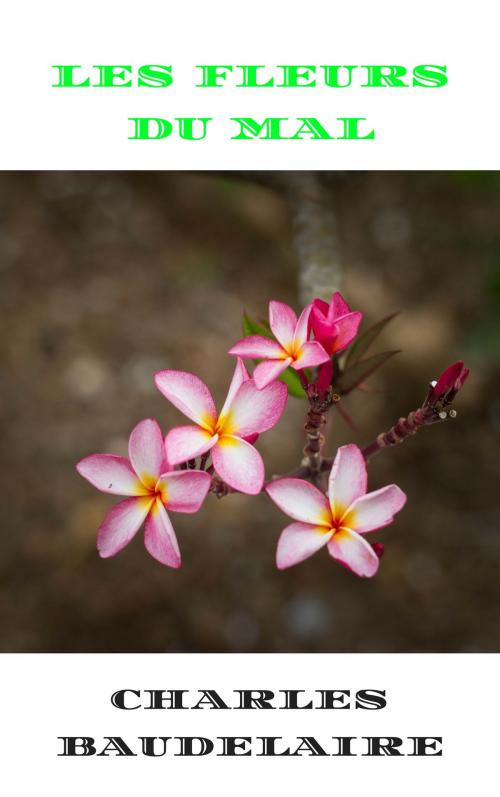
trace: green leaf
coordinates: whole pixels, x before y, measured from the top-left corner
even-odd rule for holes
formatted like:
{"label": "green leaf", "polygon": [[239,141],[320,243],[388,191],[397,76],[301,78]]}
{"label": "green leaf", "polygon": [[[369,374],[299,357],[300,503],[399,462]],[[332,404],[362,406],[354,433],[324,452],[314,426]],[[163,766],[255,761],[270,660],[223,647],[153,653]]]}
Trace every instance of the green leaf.
{"label": "green leaf", "polygon": [[252,327],[253,322],[252,321],[245,311],[243,313],[242,330],[245,337],[249,336],[253,334]]}
{"label": "green leaf", "polygon": [[[289,368],[278,378],[287,385],[289,395],[297,398],[306,399],[306,394],[296,370]],[[259,323],[250,318],[245,311],[243,314],[243,333],[245,337],[252,335],[259,335],[270,338],[274,337],[267,322]],[[255,363],[260,362],[257,359]]]}
{"label": "green leaf", "polygon": [[259,335],[270,338],[273,337],[271,332],[269,328],[264,325],[264,323],[260,324],[252,319],[248,315],[244,310],[243,317],[243,324],[242,322],[244,336],[246,337],[252,335]]}
{"label": "green leaf", "polygon": [[345,361],[345,368],[359,361],[363,355],[367,352],[375,340],[390,321],[399,314],[396,312],[381,320],[361,333],[357,337],[349,349]]}
{"label": "green leaf", "polygon": [[377,370],[389,359],[401,350],[393,350],[380,353],[355,363],[341,374],[335,381],[335,387],[341,394],[345,395],[350,392]]}
{"label": "green leaf", "polygon": [[300,379],[296,371],[290,367],[278,378],[287,385],[289,394],[297,398],[305,399],[306,395],[305,391],[301,384]]}

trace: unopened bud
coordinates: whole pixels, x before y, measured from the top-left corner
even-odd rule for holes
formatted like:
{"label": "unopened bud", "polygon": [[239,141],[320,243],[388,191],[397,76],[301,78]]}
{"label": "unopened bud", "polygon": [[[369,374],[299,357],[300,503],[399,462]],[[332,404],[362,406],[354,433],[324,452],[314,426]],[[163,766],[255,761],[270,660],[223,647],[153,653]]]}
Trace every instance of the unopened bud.
{"label": "unopened bud", "polygon": [[447,417],[447,412],[443,410],[438,413],[438,417],[442,420],[445,420]]}
{"label": "unopened bud", "polygon": [[457,416],[457,412],[455,409],[451,409],[450,411],[449,409],[448,417],[452,419],[456,418]]}

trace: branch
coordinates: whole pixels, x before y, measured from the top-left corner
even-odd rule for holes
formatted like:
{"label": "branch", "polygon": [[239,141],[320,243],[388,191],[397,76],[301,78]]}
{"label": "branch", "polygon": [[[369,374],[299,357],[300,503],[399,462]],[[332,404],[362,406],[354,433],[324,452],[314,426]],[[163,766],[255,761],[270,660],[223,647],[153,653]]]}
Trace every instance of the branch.
{"label": "branch", "polygon": [[326,415],[333,404],[339,401],[340,397],[330,388],[327,393],[318,393],[315,385],[309,385],[307,391],[310,406],[307,413],[304,428],[306,435],[307,441],[303,450],[304,456],[302,466],[306,468],[307,475],[315,482],[317,475],[321,473],[322,459],[322,451],[325,441],[322,429],[326,423]]}
{"label": "branch", "polygon": [[[407,439],[417,433],[421,428],[439,423],[447,420],[456,418],[457,412],[453,409],[439,411],[431,407],[425,407],[425,406],[411,412],[405,417],[401,417],[389,430],[378,435],[376,439],[361,451],[367,463],[371,458],[384,449],[403,443]],[[321,466],[322,471],[329,470],[332,466],[334,459],[323,459]]]}
{"label": "branch", "polygon": [[384,449],[404,442],[407,438],[416,434],[419,429],[456,417],[456,410],[444,411],[438,413],[429,408],[425,409],[420,409],[410,412],[406,418],[402,417],[398,421],[389,431],[380,434],[372,443],[365,447],[362,451],[364,458],[368,462],[370,458]]}
{"label": "branch", "polygon": [[317,297],[328,298],[341,287],[342,273],[337,221],[332,199],[332,191],[325,188],[320,181],[319,176],[313,172],[291,172],[287,175],[288,189],[287,194],[292,213],[295,244],[299,259],[299,291],[301,302],[305,305]]}

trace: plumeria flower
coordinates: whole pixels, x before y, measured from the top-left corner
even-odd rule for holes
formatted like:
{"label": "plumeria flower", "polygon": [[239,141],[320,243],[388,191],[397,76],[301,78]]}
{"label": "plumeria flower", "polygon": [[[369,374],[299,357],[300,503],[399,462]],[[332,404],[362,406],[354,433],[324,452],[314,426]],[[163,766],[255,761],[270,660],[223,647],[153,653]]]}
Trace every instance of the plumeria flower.
{"label": "plumeria flower", "polygon": [[309,341],[309,319],[313,305],[308,305],[301,314],[298,320],[294,311],[286,304],[276,301],[269,301],[269,323],[276,340],[257,335],[249,336],[239,341],[229,350],[229,354],[248,358],[264,360],[256,366],[253,375],[257,388],[261,390],[274,381],[290,366],[298,371],[325,363],[330,358],[319,341]]}
{"label": "plumeria flower", "polygon": [[165,456],[163,437],[158,423],[150,418],[140,422],[131,433],[129,441],[129,453],[130,461],[123,457],[106,454],[91,455],[81,460],[76,467],[79,473],[100,491],[129,497],[110,509],[98,531],[97,546],[101,557],[107,558],[115,555],[129,543],[145,521],[144,544],[149,553],[161,563],[174,568],[180,567],[181,557],[175,533],[166,509],[176,512],[193,513],[199,510],[208,492],[211,480],[209,474],[201,471],[173,471]]}
{"label": "plumeria flower", "polygon": [[311,324],[316,341],[319,341],[328,354],[332,355],[346,348],[356,335],[363,316],[360,311],[352,311],[339,292],[332,294],[330,304],[320,299],[314,299],[311,315]]}
{"label": "plumeria flower", "polygon": [[269,483],[265,489],[269,496],[282,510],[296,521],[284,529],[278,542],[276,563],[279,569],[285,569],[306,559],[326,545],[331,556],[361,577],[371,577],[377,572],[382,549],[376,549],[363,538],[366,533],[390,524],[406,502],[406,495],[394,484],[367,494],[367,471],[362,453],[356,445],[351,444],[339,448],[329,477],[328,496],[306,481],[294,478],[284,478]]}
{"label": "plumeria flower", "polygon": [[234,375],[222,411],[218,414],[210,391],[201,379],[188,372],[169,370],[160,371],[155,376],[156,386],[171,403],[196,424],[174,428],[166,435],[165,446],[168,459],[173,465],[198,457],[210,451],[214,468],[222,480],[233,489],[249,494],[257,494],[262,490],[264,479],[264,466],[261,456],[251,443],[259,433],[269,430],[277,423],[283,412],[287,398],[287,387],[281,383],[275,383],[260,391],[256,387],[254,380],[250,378],[242,361],[238,359]]}
{"label": "plumeria flower", "polygon": [[[310,320],[315,339],[320,342],[327,353],[331,356],[347,347],[356,336],[363,316],[362,312],[352,311],[339,292],[335,292],[332,296],[330,303],[320,299],[314,299]],[[326,390],[330,384],[333,374],[333,362],[330,360],[321,367],[318,379],[318,390]]]}

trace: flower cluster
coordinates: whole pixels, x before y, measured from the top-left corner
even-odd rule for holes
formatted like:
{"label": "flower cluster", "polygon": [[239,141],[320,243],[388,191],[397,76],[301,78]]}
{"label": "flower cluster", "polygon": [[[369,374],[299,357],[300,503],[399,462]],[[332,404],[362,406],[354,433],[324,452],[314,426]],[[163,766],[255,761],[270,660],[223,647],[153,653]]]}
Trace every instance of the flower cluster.
{"label": "flower cluster", "polygon": [[[144,419],[133,429],[129,441],[129,459],[109,454],[90,454],[76,465],[78,472],[100,491],[126,497],[108,512],[98,531],[97,548],[103,559],[121,552],[144,524],[145,549],[159,562],[173,568],[181,567],[181,553],[168,512],[194,513],[200,510],[209,491],[220,497],[234,491],[254,495],[263,492],[294,521],[284,529],[277,544],[276,565],[281,570],[303,561],[324,546],[331,557],[360,577],[371,577],[377,572],[383,544],[367,542],[365,534],[389,525],[404,505],[407,497],[395,484],[367,493],[367,462],[374,453],[405,438],[420,427],[443,419],[443,407],[448,407],[469,374],[461,361],[448,368],[429,388],[424,404],[362,450],[352,443],[339,448],[333,461],[323,457],[324,438],[322,432],[327,412],[337,404],[341,396],[358,386],[394,352],[362,358],[390,317],[359,335],[362,312],[352,311],[339,292],[328,303],[317,298],[297,316],[290,306],[274,300],[269,303],[269,323],[256,324],[246,317],[245,336],[228,350],[237,359],[234,373],[223,408],[218,413],[210,389],[193,373],[169,369],[158,372],[154,378],[157,389],[192,423],[171,428],[164,438],[156,420]],[[283,414],[289,393],[307,401],[304,458],[299,468],[287,477],[276,477],[266,483],[264,462],[255,445],[259,436],[276,426]],[[242,360],[257,361],[251,376]]]}

